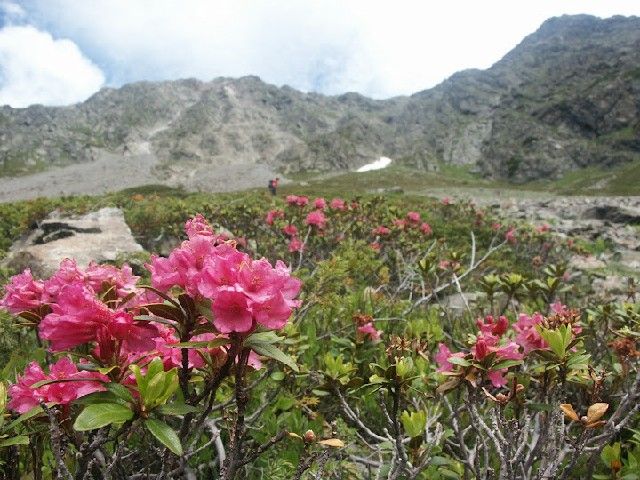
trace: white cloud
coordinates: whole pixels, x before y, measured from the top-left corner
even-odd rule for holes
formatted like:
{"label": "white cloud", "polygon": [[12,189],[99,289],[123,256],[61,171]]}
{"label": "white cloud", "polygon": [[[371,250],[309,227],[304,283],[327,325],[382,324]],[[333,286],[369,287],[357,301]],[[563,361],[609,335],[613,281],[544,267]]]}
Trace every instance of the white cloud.
{"label": "white cloud", "polygon": [[155,80],[194,77],[206,80],[219,76],[258,75],[268,82],[332,94],[354,91],[379,98],[412,93],[432,86],[462,68],[488,68],[549,17],[563,14],[588,13],[600,16],[640,14],[640,2],[636,0],[539,0],[535,1],[487,0],[480,2],[465,0],[430,1],[412,0],[227,0],[21,0],[28,22],[59,37],[72,39],[105,73],[108,84],[115,85],[140,80]]}
{"label": "white cloud", "polygon": [[101,71],[89,60],[85,57],[73,41],[65,39],[54,39],[49,33],[41,31],[31,26],[8,26],[0,30],[0,105],[8,104],[13,107],[25,107],[31,104],[41,103],[47,105],[65,105],[83,100],[99,89],[104,84],[104,77]]}

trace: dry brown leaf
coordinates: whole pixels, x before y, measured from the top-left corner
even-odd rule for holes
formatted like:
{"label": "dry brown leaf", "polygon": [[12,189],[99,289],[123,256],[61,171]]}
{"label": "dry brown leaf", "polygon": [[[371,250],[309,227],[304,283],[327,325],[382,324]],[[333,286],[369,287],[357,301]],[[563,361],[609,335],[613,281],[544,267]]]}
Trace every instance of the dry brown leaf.
{"label": "dry brown leaf", "polygon": [[580,421],[579,417],[573,408],[571,404],[562,404],[561,403],[560,408],[563,412],[567,418],[573,421]]}
{"label": "dry brown leaf", "polygon": [[334,438],[329,439],[321,440],[317,443],[324,445],[336,448],[341,448],[345,446],[344,441],[343,443],[340,439]]}
{"label": "dry brown leaf", "polygon": [[607,410],[609,406],[607,403],[595,403],[588,408],[587,417],[587,424],[591,424],[599,420],[604,415]]}

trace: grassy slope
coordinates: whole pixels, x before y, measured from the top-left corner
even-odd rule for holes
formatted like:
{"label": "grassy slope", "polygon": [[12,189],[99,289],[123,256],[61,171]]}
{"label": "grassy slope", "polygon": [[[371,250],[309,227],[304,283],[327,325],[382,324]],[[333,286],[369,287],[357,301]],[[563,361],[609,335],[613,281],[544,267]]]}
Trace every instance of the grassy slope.
{"label": "grassy slope", "polygon": [[478,178],[461,167],[443,166],[440,173],[417,171],[399,166],[392,166],[383,170],[360,173],[351,172],[333,175],[322,175],[300,174],[293,177],[294,184],[283,187],[282,191],[288,192],[300,191],[300,182],[306,182],[304,190],[313,193],[328,195],[341,195],[374,192],[378,189],[387,189],[400,186],[406,193],[425,194],[436,191],[438,196],[443,196],[448,188],[464,190],[469,189],[481,189],[512,193],[517,196],[538,192],[565,195],[640,195],[640,159],[633,162],[610,169],[591,168],[570,172],[560,179],[551,181],[539,181],[518,185],[502,181],[494,181]]}

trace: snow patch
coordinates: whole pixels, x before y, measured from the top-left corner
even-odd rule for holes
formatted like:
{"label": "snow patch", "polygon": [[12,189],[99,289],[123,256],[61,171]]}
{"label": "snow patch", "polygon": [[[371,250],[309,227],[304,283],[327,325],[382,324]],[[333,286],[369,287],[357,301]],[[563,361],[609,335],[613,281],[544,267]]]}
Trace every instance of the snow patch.
{"label": "snow patch", "polygon": [[382,156],[377,161],[364,165],[356,170],[358,172],[364,172],[381,169],[385,168],[391,164],[392,159]]}

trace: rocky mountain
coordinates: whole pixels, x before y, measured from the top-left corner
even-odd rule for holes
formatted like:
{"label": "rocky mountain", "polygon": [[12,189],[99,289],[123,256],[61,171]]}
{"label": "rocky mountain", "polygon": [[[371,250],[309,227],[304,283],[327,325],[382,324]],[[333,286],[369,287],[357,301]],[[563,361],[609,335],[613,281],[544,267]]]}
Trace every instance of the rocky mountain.
{"label": "rocky mountain", "polygon": [[383,155],[424,170],[444,164],[464,165],[486,177],[523,181],[557,177],[566,171],[591,165],[610,166],[640,158],[640,17],[614,17],[606,19],[580,15],[551,18],[489,69],[460,71],[436,87],[409,96],[376,101],[354,93],[331,97],[267,84],[256,77],[219,78],[209,82],[194,80],[130,84],[118,89],[105,88],[81,104],[65,107],[32,106],[24,109],[0,108],[0,173],[5,176],[43,170],[50,166],[99,161],[151,162],[157,178],[199,177],[199,172],[240,165],[266,165],[284,172],[353,169]]}

